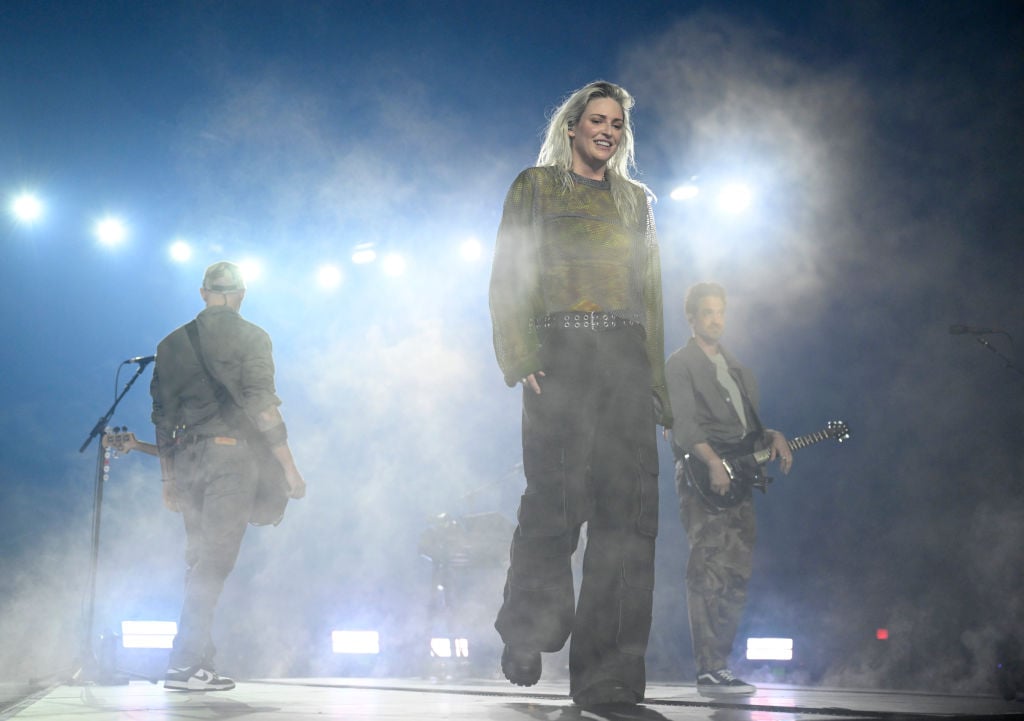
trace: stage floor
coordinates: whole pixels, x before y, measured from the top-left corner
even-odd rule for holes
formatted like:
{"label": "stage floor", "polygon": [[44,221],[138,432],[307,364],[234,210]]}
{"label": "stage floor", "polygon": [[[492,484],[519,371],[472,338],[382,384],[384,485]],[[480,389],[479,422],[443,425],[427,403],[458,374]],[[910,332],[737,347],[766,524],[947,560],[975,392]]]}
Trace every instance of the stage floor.
{"label": "stage floor", "polygon": [[59,685],[43,689],[0,713],[0,719],[51,721],[133,721],[197,719],[280,721],[286,719],[342,719],[349,721],[448,719],[471,721],[564,721],[589,719],[663,721],[777,721],[849,719],[980,718],[1009,718],[1024,714],[1023,704],[994,697],[945,696],[930,694],[801,688],[772,685],[762,686],[754,696],[728,700],[709,700],[698,695],[693,685],[648,685],[648,700],[639,706],[595,711],[580,710],[566,695],[565,684],[543,682],[521,694],[505,682],[486,681],[452,684],[410,680],[326,678],[243,681],[233,691],[204,693],[167,692],[159,685],[137,680],[121,686],[87,686]]}

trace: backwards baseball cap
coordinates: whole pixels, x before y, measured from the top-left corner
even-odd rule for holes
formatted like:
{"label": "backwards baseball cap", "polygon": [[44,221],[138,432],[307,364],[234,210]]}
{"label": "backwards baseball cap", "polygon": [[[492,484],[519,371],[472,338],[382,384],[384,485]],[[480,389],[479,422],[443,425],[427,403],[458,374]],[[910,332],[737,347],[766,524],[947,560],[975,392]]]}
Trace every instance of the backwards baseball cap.
{"label": "backwards baseball cap", "polygon": [[236,264],[226,261],[220,261],[209,266],[204,273],[203,288],[210,291],[224,293],[245,291],[246,287],[241,271]]}

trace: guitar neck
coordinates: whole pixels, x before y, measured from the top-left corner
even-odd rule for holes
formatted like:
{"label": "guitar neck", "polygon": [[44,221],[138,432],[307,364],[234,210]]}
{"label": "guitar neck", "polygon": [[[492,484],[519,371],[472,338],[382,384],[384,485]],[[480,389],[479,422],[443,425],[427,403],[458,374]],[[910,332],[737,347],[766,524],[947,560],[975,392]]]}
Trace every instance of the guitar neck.
{"label": "guitar neck", "polygon": [[155,456],[159,456],[159,450],[157,445],[142,441],[136,440],[135,450],[137,450],[148,455]]}
{"label": "guitar neck", "polygon": [[[789,450],[795,451],[804,448],[822,441],[830,437],[826,429],[798,437],[788,441]],[[752,456],[758,464],[762,464],[768,461],[771,455],[771,449],[764,449],[753,452]]]}

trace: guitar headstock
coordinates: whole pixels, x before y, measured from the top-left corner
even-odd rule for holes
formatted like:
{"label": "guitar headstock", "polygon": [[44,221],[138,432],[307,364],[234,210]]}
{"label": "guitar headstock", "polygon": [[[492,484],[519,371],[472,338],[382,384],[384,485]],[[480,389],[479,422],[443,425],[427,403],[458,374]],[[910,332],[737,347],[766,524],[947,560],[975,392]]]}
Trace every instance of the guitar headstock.
{"label": "guitar headstock", "polygon": [[840,443],[848,440],[851,436],[849,428],[845,422],[841,421],[829,421],[826,426],[826,435],[831,438],[835,438]]}
{"label": "guitar headstock", "polygon": [[110,448],[120,453],[127,453],[138,446],[138,442],[134,434],[125,427],[114,427],[105,431],[102,437],[101,441],[103,448]]}

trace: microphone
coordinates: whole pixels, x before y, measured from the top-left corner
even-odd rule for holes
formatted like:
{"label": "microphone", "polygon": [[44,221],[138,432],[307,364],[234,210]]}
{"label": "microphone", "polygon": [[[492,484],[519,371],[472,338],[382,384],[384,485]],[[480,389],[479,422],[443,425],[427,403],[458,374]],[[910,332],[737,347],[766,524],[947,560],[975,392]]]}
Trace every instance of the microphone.
{"label": "microphone", "polygon": [[998,333],[1003,332],[997,329],[977,327],[959,324],[954,324],[949,327],[949,333],[954,335],[965,334],[973,334],[977,335]]}
{"label": "microphone", "polygon": [[156,360],[156,355],[150,355],[148,356],[141,356],[130,358],[122,362],[125,364],[136,364],[145,365]]}

